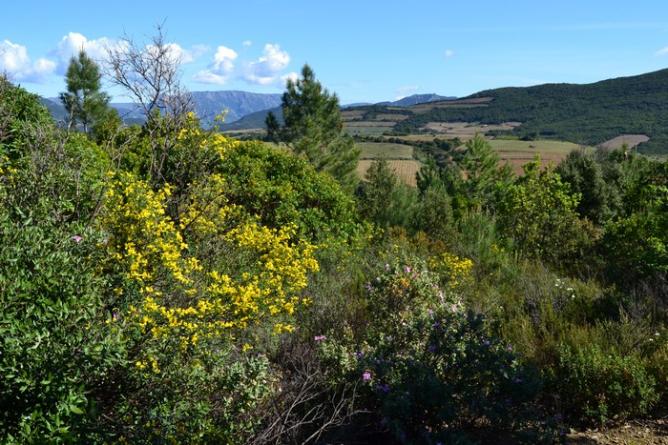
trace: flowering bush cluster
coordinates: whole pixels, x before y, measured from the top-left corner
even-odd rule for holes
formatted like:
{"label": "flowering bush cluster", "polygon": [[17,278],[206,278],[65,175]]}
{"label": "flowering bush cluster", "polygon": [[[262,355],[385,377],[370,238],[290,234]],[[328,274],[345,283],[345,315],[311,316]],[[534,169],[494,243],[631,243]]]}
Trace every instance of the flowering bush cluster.
{"label": "flowering bush cluster", "polygon": [[[277,332],[291,330],[293,326],[282,321],[294,313],[295,307],[304,301],[298,294],[307,285],[307,275],[319,267],[313,256],[314,247],[306,242],[296,242],[294,229],[288,226],[280,230],[273,230],[248,220],[232,227],[228,217],[235,209],[219,203],[211,203],[205,208],[196,195],[191,200],[191,205],[179,211],[184,215],[178,226],[168,214],[168,204],[171,188],[166,184],[157,192],[152,191],[146,182],[135,178],[131,174],[123,173],[113,181],[107,193],[107,209],[102,223],[111,233],[107,245],[112,267],[118,269],[130,289],[137,290],[141,298],[129,307],[129,315],[140,326],[143,333],[150,332],[152,339],[181,338],[182,346],[195,345],[201,337],[233,337],[243,330],[260,322],[272,323]],[[234,271],[206,251],[212,247],[232,249],[248,260],[237,264]],[[218,187],[220,182],[214,180],[208,187]]]}
{"label": "flowering bush cluster", "polygon": [[[441,288],[439,275],[429,270],[423,262],[416,260],[403,264],[386,265],[384,273],[367,284],[365,301],[371,320],[362,337],[352,334],[345,340],[322,335],[315,338],[324,356],[338,366],[345,378],[356,380],[363,389],[366,407],[376,414],[379,427],[389,432],[402,443],[435,443],[465,436],[467,431],[483,418],[486,425],[498,428],[518,426],[532,417],[527,405],[535,398],[539,385],[535,374],[518,360],[511,346],[503,343],[483,317],[467,310],[450,285]],[[446,254],[442,257],[449,261],[451,268],[444,270],[446,278],[459,275],[457,281],[470,278],[462,269],[470,269],[470,261]]]}

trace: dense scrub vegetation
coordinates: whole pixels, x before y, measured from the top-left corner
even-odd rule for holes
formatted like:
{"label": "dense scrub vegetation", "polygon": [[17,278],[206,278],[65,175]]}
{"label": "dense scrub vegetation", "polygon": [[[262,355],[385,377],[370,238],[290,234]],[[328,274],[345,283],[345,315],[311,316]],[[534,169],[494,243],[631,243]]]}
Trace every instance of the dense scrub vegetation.
{"label": "dense scrub vegetation", "polygon": [[533,162],[520,177],[498,167],[498,158],[479,137],[452,157],[422,168],[416,190],[401,184],[382,160],[375,164],[353,194],[326,173],[320,173],[303,157],[253,141],[237,141],[200,128],[196,115],[153,115],[143,127],[120,127],[109,121],[105,130],[90,136],[57,128],[36,97],[0,79],[0,286],[3,310],[0,316],[0,442],[5,443],[352,443],[552,443],[568,427],[653,415],[668,403],[668,282],[668,164],[621,152],[593,154],[575,152],[556,168]]}

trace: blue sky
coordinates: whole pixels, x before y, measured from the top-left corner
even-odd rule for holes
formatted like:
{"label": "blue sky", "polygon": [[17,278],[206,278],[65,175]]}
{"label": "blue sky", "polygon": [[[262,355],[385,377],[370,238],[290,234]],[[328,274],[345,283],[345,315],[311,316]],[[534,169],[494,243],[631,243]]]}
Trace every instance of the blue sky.
{"label": "blue sky", "polygon": [[[88,52],[102,59],[105,45],[114,45],[124,33],[138,40],[151,36],[155,24],[164,21],[168,39],[183,59],[183,82],[192,90],[216,90],[237,89],[261,92],[282,92],[285,79],[308,62],[326,87],[338,93],[342,103],[388,100],[415,93],[433,92],[446,95],[464,96],[483,89],[505,86],[523,86],[548,82],[586,82],[668,68],[668,0],[519,1],[337,0],[284,1],[260,0],[177,1],[116,0],[111,2],[71,1],[23,1],[4,2],[0,16],[0,71],[7,72],[14,81],[39,94],[52,97],[64,89],[62,74],[71,52],[83,45]],[[118,91],[112,91],[116,100],[122,100]]]}

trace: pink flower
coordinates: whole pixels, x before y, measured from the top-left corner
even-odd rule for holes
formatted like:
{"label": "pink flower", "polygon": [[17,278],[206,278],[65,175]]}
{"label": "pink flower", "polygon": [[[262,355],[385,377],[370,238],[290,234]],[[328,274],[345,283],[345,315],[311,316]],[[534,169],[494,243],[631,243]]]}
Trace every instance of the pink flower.
{"label": "pink flower", "polygon": [[412,271],[411,267],[407,266],[405,266],[404,269],[405,273],[408,274]]}
{"label": "pink flower", "polygon": [[370,381],[372,379],[372,375],[370,371],[364,371],[362,375],[362,380],[366,382],[366,381]]}
{"label": "pink flower", "polygon": [[314,341],[319,342],[326,340],[327,337],[324,335],[319,335],[314,337]]}
{"label": "pink flower", "polygon": [[83,238],[79,235],[75,235],[71,237],[71,241],[72,240],[77,243],[79,243],[81,242]]}

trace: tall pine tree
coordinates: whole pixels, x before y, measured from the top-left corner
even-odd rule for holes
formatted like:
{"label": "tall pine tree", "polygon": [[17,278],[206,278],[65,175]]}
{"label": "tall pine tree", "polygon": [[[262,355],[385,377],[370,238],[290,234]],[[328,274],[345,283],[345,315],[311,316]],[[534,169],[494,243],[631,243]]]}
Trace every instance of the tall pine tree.
{"label": "tall pine tree", "polygon": [[353,139],[343,132],[343,125],[338,98],[335,94],[330,94],[315,78],[315,74],[309,66],[305,65],[302,70],[302,78],[295,81],[288,80],[287,89],[282,98],[282,110],[285,124],[281,127],[274,113],[270,113],[266,120],[267,133],[270,139],[288,144],[295,152],[304,156],[320,171],[328,172],[346,188],[353,189],[358,181],[355,172],[359,159],[360,151],[355,146]]}
{"label": "tall pine tree", "polygon": [[67,123],[69,129],[80,124],[84,132],[88,132],[95,122],[106,115],[109,98],[107,94],[101,91],[101,74],[98,66],[82,49],[77,56],[71,58],[66,75],[67,92],[60,93],[60,98],[67,112]]}

